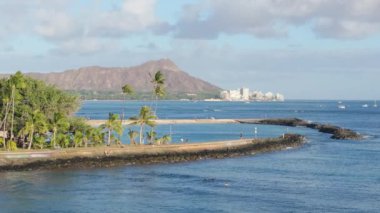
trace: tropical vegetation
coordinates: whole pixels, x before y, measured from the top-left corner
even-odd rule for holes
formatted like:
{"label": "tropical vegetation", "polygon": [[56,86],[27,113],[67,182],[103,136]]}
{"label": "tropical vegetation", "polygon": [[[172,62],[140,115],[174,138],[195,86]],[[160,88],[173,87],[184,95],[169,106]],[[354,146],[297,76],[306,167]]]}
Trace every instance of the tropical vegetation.
{"label": "tropical vegetation", "polygon": [[163,97],[165,94],[165,87],[164,89],[165,78],[162,72],[161,71],[157,71],[153,76],[151,75],[150,74],[151,80],[152,85],[153,83],[153,91],[152,95],[154,95],[154,105],[155,103],[154,111],[154,115],[156,115],[157,108],[157,104],[158,98]]}
{"label": "tropical vegetation", "polygon": [[[87,124],[85,118],[75,117],[74,114],[80,105],[80,100],[79,96],[60,90],[54,86],[48,85],[43,82],[24,75],[19,71],[14,74],[6,78],[0,79],[0,148],[5,150],[28,149],[58,149],[71,147],[75,148],[101,145],[122,144],[121,139],[123,132],[123,126],[124,110],[121,118],[116,114],[110,113],[108,119],[104,124],[96,128]],[[152,104],[156,107],[142,106],[138,115],[130,118],[132,121],[131,125],[135,125],[139,126],[139,131],[129,129],[128,134],[131,145],[137,144],[136,138],[139,137],[138,144],[145,144],[144,139],[145,134],[148,144],[168,144],[171,140],[171,135],[165,135],[158,137],[157,133],[154,131],[157,107],[157,100],[165,95],[165,76],[159,71],[150,76],[153,87],[152,96]],[[126,84],[121,88],[125,98],[135,93],[130,85]],[[146,126],[151,127],[149,131],[144,133]]]}
{"label": "tropical vegetation", "polygon": [[139,137],[139,145],[144,144],[143,139],[144,128],[146,125],[152,127],[154,127],[156,124],[157,123],[153,120],[157,118],[156,117],[153,113],[150,107],[146,106],[142,106],[140,110],[139,115],[135,117],[131,117],[130,120],[132,120],[131,126],[132,125],[136,125],[140,126]]}
{"label": "tropical vegetation", "polygon": [[[105,130],[107,133],[107,146],[111,145],[111,141],[113,141],[117,144],[120,144],[121,140],[120,138],[123,132],[122,122],[119,118],[117,114],[109,113],[109,117],[105,124],[101,125],[100,128]],[[117,133],[118,137],[117,139],[114,135],[114,133]]]}
{"label": "tropical vegetation", "polygon": [[125,84],[122,88],[122,92],[124,95],[125,106],[123,107],[122,118],[123,121],[125,113],[126,107],[126,98],[128,95],[132,95],[134,94],[134,90],[132,86],[128,84]]}
{"label": "tropical vegetation", "polygon": [[24,75],[20,72],[16,72],[15,74],[0,80],[0,147],[6,150],[14,150],[22,148],[27,149],[37,148],[39,149],[48,148],[57,149],[55,148],[77,147],[102,144],[104,140],[104,132],[100,130],[87,125],[85,119],[72,116],[80,105],[79,99],[76,95],[69,94],[41,81],[33,79]]}

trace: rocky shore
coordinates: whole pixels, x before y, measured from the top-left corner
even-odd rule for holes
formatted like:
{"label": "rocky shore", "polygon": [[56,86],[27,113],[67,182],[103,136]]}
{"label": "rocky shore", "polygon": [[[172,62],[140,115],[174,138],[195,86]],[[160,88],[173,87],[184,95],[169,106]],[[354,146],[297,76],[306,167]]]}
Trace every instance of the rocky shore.
{"label": "rocky shore", "polygon": [[57,150],[35,151],[0,152],[0,171],[46,170],[49,169],[72,168],[86,168],[109,167],[131,165],[137,165],[161,163],[171,163],[191,161],[212,158],[223,158],[241,156],[274,151],[285,149],[289,147],[297,147],[302,145],[306,141],[303,136],[295,134],[287,134],[278,138],[254,139],[201,143],[161,145],[157,146],[151,145],[138,145],[134,146],[128,145],[124,147],[100,147],[71,149]]}
{"label": "rocky shore", "polygon": [[333,139],[348,140],[358,140],[362,139],[362,135],[352,130],[328,124],[322,124],[313,122],[309,122],[301,119],[295,118],[289,118],[279,119],[275,118],[277,119],[259,119],[245,120],[241,120],[239,121],[240,123],[255,124],[280,125],[285,126],[297,127],[297,126],[310,128],[313,129],[317,130],[324,133],[332,134],[331,138]]}

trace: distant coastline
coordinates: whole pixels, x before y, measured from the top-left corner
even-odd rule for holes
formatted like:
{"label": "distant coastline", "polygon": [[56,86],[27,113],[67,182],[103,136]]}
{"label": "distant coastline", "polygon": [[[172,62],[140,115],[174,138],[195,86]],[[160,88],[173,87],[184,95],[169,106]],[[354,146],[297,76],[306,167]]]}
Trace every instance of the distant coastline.
{"label": "distant coastline", "polygon": [[[132,95],[125,97],[122,92],[114,91],[102,91],[72,90],[68,90],[69,93],[77,95],[83,100],[122,100],[145,101],[151,101],[151,93],[147,92],[136,92]],[[209,92],[189,93],[181,92],[173,93],[169,93],[165,96],[160,99],[163,100],[202,100],[212,98],[219,98],[219,90],[214,92]]]}

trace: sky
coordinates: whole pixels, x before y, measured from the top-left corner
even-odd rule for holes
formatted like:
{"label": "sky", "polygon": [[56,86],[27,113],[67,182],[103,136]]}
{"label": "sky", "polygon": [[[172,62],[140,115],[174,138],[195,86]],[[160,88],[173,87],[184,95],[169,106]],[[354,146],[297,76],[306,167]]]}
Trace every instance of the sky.
{"label": "sky", "polygon": [[380,0],[193,0],[11,0],[0,0],[0,73],[12,73],[18,70],[25,72],[55,72],[86,66],[126,67],[140,64],[149,60],[157,60],[163,58],[170,58],[184,71],[226,89],[246,87],[256,90],[280,92],[290,99],[380,99]]}

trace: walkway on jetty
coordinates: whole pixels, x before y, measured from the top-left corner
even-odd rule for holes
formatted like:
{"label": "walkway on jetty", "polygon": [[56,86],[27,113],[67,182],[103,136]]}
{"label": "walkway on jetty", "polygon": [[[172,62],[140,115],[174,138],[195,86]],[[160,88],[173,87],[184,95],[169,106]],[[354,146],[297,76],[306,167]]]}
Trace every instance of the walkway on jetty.
{"label": "walkway on jetty", "polygon": [[276,138],[256,139],[234,140],[187,144],[151,145],[130,145],[106,147],[71,148],[56,150],[31,150],[33,151],[22,150],[15,152],[0,152],[0,171],[38,170],[43,169],[70,168],[85,168],[106,167],[139,164],[170,163],[197,160],[208,158],[222,158],[249,155],[256,153],[267,152],[285,149],[289,147],[296,147],[300,146],[305,142],[303,136],[290,134]]}
{"label": "walkway on jetty", "polygon": [[[176,124],[226,124],[235,123],[248,122],[252,122],[254,121],[259,122],[264,119],[258,119],[252,118],[254,119],[158,119],[154,121],[159,125]],[[87,120],[87,123],[92,126],[98,126],[105,123],[107,121],[105,120]],[[132,120],[124,120],[122,125],[127,125],[131,124]]]}

